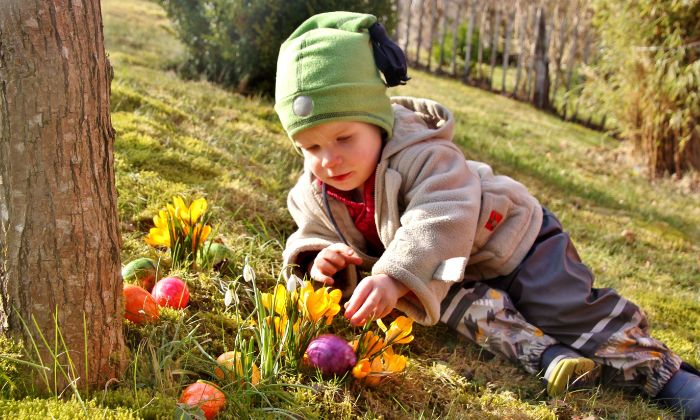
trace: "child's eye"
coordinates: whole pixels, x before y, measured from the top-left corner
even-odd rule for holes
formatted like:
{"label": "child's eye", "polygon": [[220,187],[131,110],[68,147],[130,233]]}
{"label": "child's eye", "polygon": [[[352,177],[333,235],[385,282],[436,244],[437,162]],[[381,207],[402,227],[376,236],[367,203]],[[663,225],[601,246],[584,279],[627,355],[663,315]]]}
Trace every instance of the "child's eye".
{"label": "child's eye", "polygon": [[348,141],[352,139],[352,136],[350,135],[346,135],[348,136],[342,136],[337,138],[338,143],[339,142],[343,142]]}

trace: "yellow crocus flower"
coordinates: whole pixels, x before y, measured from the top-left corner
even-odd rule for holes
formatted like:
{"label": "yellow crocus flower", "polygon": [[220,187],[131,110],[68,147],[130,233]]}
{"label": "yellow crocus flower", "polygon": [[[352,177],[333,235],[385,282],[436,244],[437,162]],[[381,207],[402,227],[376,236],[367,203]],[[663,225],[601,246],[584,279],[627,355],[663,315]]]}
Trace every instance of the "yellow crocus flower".
{"label": "yellow crocus flower", "polygon": [[338,289],[333,289],[329,292],[329,288],[324,287],[314,290],[313,285],[309,282],[304,282],[301,289],[299,303],[305,316],[313,322],[318,322],[321,318],[326,317],[326,324],[330,325],[334,316],[341,311],[339,303],[343,293]]}
{"label": "yellow crocus flower", "polygon": [[[286,329],[289,322],[289,318],[285,315],[286,316],[275,316],[272,321],[274,324],[276,333],[280,337],[284,334]],[[297,320],[292,326],[292,331],[295,335],[299,335],[300,325],[300,320]]]}
{"label": "yellow crocus flower", "polygon": [[[384,348],[384,342],[379,336],[375,334],[371,331],[367,331],[361,338],[360,340],[354,340],[351,344],[355,352],[361,351],[362,353],[357,355],[361,358],[370,358],[379,352]],[[361,346],[359,345],[361,340]]]}
{"label": "yellow crocus flower", "polygon": [[193,201],[188,207],[180,196],[174,196],[173,201],[174,207],[168,207],[172,208],[173,212],[184,224],[191,225],[196,224],[200,217],[206,212],[208,205],[205,198],[200,198]]}
{"label": "yellow crocus flower", "polygon": [[381,357],[375,357],[371,362],[369,372],[363,380],[364,383],[369,386],[377,386],[380,382],[386,375],[384,372],[383,365]]}
{"label": "yellow crocus flower", "polygon": [[188,212],[189,212],[189,219],[192,224],[197,222],[202,215],[206,212],[208,208],[208,204],[205,198],[200,198],[195,200],[190,204]]}
{"label": "yellow crocus flower", "polygon": [[159,228],[168,230],[169,226],[169,216],[165,209],[164,211],[163,209],[159,211],[159,214],[153,217],[154,225]]}
{"label": "yellow crocus flower", "polygon": [[155,247],[159,246],[170,247],[170,237],[169,230],[156,227],[150,229],[149,233],[145,239],[146,243],[150,245]]}
{"label": "yellow crocus flower", "polygon": [[364,359],[359,360],[353,368],[352,373],[353,377],[358,379],[362,379],[366,377],[371,371],[371,364],[367,358],[362,358]]}
{"label": "yellow crocus flower", "polygon": [[167,211],[167,212],[173,219],[177,218],[178,209],[172,205],[170,204],[166,204],[166,210],[160,210],[163,211]]}
{"label": "yellow crocus flower", "polygon": [[173,203],[176,210],[178,211],[181,209],[186,209],[187,207],[184,202],[183,198],[179,196],[173,196]]}
{"label": "yellow crocus flower", "polygon": [[162,246],[170,248],[173,267],[183,263],[189,266],[194,266],[194,260],[205,241],[210,235],[212,231],[212,226],[204,224],[205,220],[203,216],[207,209],[207,201],[203,198],[195,200],[188,207],[182,197],[174,196],[171,203],[167,203],[165,208],[161,209],[153,219],[155,227],[151,229],[145,240],[150,246]]}
{"label": "yellow crocus flower", "polygon": [[388,344],[403,344],[411,342],[415,338],[411,335],[413,320],[404,316],[398,316],[391,324],[386,334],[385,342]]}
{"label": "yellow crocus flower", "polygon": [[299,298],[299,302],[303,302],[307,299],[308,295],[312,294],[316,291],[315,290],[311,282],[307,281],[304,281],[298,291]]}
{"label": "yellow crocus flower", "polygon": [[281,316],[286,316],[287,312],[287,292],[285,286],[278,284],[275,288],[273,293],[262,293],[261,298],[263,306],[268,310],[273,309],[275,313]]}
{"label": "yellow crocus flower", "polygon": [[401,372],[406,368],[407,360],[405,356],[395,354],[391,346],[389,346],[382,355],[384,363],[384,369],[386,372],[397,373]]}
{"label": "yellow crocus flower", "polygon": [[155,227],[151,228],[145,240],[150,246],[161,246],[170,247],[170,233],[168,221],[168,213],[164,210],[160,210],[158,215],[154,216],[153,220]]}
{"label": "yellow crocus flower", "polygon": [[198,248],[202,246],[207,238],[211,232],[211,226],[207,225],[198,225],[194,227],[192,238],[192,253],[195,254]]}
{"label": "yellow crocus flower", "polygon": [[361,359],[355,366],[352,371],[353,376],[369,386],[376,386],[386,377],[402,372],[405,368],[407,363],[406,357],[394,353],[390,345],[380,356],[376,357],[370,361],[368,358]]}
{"label": "yellow crocus flower", "polygon": [[[196,253],[197,249],[202,246],[207,238],[211,232],[211,225],[195,225],[192,234],[191,238],[192,242],[192,254]],[[186,238],[190,233],[190,226],[185,224],[182,227],[183,234]]]}

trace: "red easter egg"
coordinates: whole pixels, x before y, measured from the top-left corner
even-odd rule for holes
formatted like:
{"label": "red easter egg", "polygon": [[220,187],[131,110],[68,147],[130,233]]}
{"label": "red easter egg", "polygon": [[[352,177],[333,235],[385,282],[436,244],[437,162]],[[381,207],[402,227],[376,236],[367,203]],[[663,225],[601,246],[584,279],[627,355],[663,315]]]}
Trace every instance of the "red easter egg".
{"label": "red easter egg", "polygon": [[222,410],[226,403],[226,399],[224,393],[219,388],[207,381],[199,380],[195,383],[191,384],[184,389],[179,400],[180,403],[183,403],[191,407],[198,407],[205,413],[207,420],[211,420]]}
{"label": "red easter egg", "polygon": [[161,306],[166,306],[177,309],[181,309],[187,306],[189,299],[189,292],[186,283],[177,277],[167,277],[158,281],[153,288],[152,294],[157,304]]}
{"label": "red easter egg", "polygon": [[124,316],[129,320],[137,324],[141,324],[159,319],[159,309],[152,295],[147,291],[141,287],[130,284],[124,284],[123,289],[123,295],[125,308],[125,312]]}

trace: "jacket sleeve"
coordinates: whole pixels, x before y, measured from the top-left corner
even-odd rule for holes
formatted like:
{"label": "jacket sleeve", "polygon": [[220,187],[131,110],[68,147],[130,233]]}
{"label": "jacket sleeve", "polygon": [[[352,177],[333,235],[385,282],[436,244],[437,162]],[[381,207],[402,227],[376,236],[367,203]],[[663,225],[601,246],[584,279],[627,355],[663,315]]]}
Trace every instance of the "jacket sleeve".
{"label": "jacket sleeve", "polygon": [[287,206],[289,211],[297,226],[297,230],[293,234],[288,237],[283,254],[283,259],[286,266],[299,264],[299,258],[302,254],[310,252],[317,252],[337,241],[336,234],[327,228],[321,219],[322,215],[314,199],[309,199],[311,195],[309,190],[311,187],[304,184],[304,175],[289,193],[287,199]]}
{"label": "jacket sleeve", "polygon": [[372,269],[373,274],[386,274],[401,282],[413,292],[406,295],[397,303],[397,308],[407,313],[421,324],[430,325],[437,323],[440,317],[440,303],[452,285],[461,280],[473,244],[480,208],[481,187],[478,175],[468,168],[463,154],[454,144],[446,142],[427,142],[413,146],[409,153],[400,152],[387,172],[394,171],[401,176],[401,186],[398,195],[403,198],[403,208],[400,218],[400,226],[381,257]]}
{"label": "jacket sleeve", "polygon": [[[314,195],[305,173],[288,195],[287,202],[288,209],[298,228],[287,240],[283,251],[284,273],[287,278],[293,273],[302,279],[306,273],[306,266],[318,252],[330,245],[340,241]],[[351,265],[334,276],[336,280],[335,286],[343,289],[346,297],[354,288],[358,280],[357,269]]]}

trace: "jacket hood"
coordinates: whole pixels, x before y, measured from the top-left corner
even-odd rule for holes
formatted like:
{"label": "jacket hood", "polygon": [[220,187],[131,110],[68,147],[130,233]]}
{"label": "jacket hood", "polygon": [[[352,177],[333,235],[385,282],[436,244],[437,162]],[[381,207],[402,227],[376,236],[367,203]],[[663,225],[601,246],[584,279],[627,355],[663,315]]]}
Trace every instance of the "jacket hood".
{"label": "jacket hood", "polygon": [[414,144],[428,140],[445,140],[452,141],[454,130],[454,118],[451,112],[439,103],[428,99],[416,98],[404,96],[396,96],[390,98],[394,112],[395,120],[392,137],[387,142],[382,153],[382,159],[386,159],[404,149]]}

